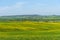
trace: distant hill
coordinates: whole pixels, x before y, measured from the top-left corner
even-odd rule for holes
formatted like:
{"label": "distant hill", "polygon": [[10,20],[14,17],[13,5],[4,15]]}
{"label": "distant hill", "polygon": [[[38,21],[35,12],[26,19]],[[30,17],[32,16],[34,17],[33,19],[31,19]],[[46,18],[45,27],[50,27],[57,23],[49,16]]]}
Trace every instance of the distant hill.
{"label": "distant hill", "polygon": [[0,21],[60,21],[60,15],[52,15],[48,16],[36,15],[15,15],[11,16],[0,16]]}

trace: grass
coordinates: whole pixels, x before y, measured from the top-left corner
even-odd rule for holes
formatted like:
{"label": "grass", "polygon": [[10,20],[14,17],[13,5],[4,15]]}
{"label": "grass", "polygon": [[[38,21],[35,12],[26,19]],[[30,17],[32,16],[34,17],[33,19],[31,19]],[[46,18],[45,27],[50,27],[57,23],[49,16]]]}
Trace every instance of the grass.
{"label": "grass", "polygon": [[0,40],[60,40],[60,22],[54,22],[56,23],[50,22],[33,22],[29,21],[26,21],[22,22],[0,22]]}

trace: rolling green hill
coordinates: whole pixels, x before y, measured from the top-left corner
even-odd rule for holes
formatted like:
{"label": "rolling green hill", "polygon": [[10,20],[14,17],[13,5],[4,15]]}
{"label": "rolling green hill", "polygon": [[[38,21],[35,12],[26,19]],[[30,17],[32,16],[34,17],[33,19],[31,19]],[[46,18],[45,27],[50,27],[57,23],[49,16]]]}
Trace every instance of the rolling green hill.
{"label": "rolling green hill", "polygon": [[0,16],[0,40],[60,40],[60,16],[56,15],[49,16],[35,15],[16,15],[12,16]]}

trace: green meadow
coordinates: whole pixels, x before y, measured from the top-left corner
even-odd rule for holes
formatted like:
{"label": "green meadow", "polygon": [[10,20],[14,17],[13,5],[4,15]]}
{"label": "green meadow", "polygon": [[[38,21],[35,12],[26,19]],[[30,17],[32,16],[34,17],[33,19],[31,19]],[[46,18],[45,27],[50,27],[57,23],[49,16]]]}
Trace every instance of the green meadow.
{"label": "green meadow", "polygon": [[9,22],[0,22],[0,40],[60,40],[60,22],[43,22],[29,21],[11,21]]}

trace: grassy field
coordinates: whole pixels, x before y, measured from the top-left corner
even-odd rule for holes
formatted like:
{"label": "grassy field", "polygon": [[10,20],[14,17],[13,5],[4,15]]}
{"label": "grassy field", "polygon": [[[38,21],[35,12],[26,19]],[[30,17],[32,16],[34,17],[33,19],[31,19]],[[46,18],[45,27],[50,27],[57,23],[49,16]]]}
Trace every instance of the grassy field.
{"label": "grassy field", "polygon": [[0,22],[0,40],[60,40],[60,22],[34,22],[28,21],[24,21],[22,22]]}

